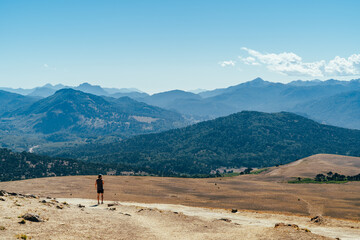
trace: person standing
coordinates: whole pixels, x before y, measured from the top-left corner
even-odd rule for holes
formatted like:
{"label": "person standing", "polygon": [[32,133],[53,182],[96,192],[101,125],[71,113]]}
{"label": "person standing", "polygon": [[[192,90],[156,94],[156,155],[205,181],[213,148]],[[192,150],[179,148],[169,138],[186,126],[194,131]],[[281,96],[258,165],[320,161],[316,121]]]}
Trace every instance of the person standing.
{"label": "person standing", "polygon": [[103,204],[103,200],[104,186],[104,182],[102,178],[102,175],[100,174],[99,173],[98,178],[95,183],[95,187],[97,190],[97,196],[98,204],[100,204],[100,194],[101,196],[101,204]]}

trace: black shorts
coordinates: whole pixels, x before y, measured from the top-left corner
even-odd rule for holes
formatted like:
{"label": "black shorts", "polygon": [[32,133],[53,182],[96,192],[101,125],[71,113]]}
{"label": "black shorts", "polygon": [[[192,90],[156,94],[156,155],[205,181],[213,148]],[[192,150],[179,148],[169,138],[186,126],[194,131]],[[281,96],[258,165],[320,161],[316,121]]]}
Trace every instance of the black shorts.
{"label": "black shorts", "polygon": [[104,193],[104,189],[100,189],[100,191],[98,188],[97,192],[98,194],[101,193],[103,194]]}

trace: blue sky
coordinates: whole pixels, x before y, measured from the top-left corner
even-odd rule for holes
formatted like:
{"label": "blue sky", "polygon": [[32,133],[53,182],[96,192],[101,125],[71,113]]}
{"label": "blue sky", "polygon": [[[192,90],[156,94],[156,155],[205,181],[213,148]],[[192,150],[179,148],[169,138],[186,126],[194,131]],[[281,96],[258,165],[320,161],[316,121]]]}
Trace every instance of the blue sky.
{"label": "blue sky", "polygon": [[360,19],[357,14],[360,10],[360,1],[341,0],[265,1],[221,1],[217,0],[195,1],[156,1],[120,0],[116,1],[66,0],[49,1],[27,0],[0,0],[0,86],[29,88],[49,83],[56,84],[77,85],[83,82],[101,85],[105,87],[135,87],[151,93],[173,89],[189,90],[199,88],[211,89],[230,86],[258,77],[275,82],[286,82],[299,79],[346,79],[359,78],[360,64]]}

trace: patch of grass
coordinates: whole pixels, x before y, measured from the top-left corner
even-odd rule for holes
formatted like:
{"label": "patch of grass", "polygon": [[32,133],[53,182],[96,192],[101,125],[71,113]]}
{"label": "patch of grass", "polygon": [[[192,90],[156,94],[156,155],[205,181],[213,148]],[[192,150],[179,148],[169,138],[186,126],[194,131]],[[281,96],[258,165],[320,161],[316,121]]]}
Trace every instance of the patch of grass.
{"label": "patch of grass", "polygon": [[263,169],[258,169],[250,172],[250,174],[259,174],[268,170],[270,168],[261,168]]}
{"label": "patch of grass", "polygon": [[231,173],[225,173],[220,176],[225,177],[233,177],[238,176],[241,174],[237,172],[233,172]]}

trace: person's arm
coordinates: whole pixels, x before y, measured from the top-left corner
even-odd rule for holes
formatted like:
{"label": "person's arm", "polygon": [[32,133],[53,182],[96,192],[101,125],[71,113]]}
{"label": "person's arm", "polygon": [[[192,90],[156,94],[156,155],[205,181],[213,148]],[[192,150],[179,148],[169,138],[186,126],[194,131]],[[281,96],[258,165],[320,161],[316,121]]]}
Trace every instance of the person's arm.
{"label": "person's arm", "polygon": [[104,181],[102,179],[102,184],[104,187]]}
{"label": "person's arm", "polygon": [[95,180],[95,189],[97,189],[97,182]]}

